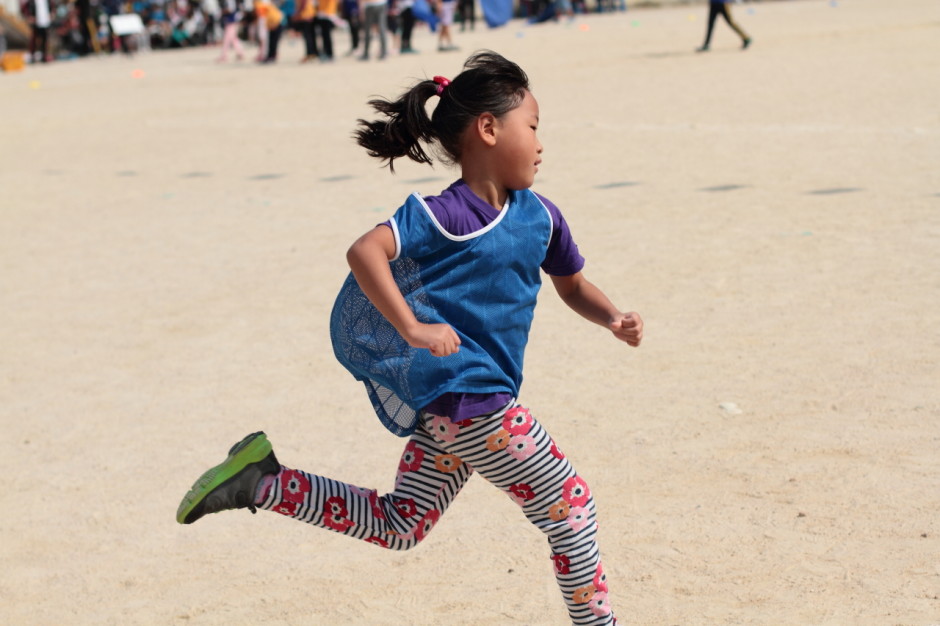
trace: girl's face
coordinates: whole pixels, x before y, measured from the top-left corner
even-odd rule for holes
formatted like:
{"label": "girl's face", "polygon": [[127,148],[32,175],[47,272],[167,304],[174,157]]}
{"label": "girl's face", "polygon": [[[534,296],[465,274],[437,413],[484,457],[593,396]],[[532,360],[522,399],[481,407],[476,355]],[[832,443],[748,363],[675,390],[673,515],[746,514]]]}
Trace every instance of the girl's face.
{"label": "girl's face", "polygon": [[541,160],[542,145],[536,135],[539,122],[539,108],[537,102],[530,92],[526,91],[524,98],[519,106],[497,120],[497,141],[494,154],[503,184],[507,189],[516,190],[526,189],[532,186]]}

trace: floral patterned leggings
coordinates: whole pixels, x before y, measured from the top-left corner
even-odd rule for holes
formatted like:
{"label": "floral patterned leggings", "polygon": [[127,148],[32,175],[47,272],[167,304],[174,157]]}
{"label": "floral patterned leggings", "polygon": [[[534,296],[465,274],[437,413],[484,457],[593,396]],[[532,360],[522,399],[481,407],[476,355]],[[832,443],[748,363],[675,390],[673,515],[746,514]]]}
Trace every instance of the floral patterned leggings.
{"label": "floral patterned leggings", "polygon": [[426,537],[475,470],[504,492],[521,507],[528,520],[546,535],[551,551],[555,574],[573,624],[616,624],[607,596],[607,584],[596,542],[595,505],[588,485],[581,479],[549,435],[525,408],[514,403],[508,410],[455,423],[445,417],[422,414],[417,428],[406,446],[399,464],[394,491],[386,495],[301,471],[283,468],[259,507],[397,551],[413,548]]}

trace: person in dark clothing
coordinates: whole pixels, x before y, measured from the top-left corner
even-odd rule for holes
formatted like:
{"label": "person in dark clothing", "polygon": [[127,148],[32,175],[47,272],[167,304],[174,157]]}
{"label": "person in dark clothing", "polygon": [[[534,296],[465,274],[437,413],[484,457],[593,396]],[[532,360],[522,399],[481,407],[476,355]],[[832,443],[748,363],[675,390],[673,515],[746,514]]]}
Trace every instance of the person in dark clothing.
{"label": "person in dark clothing", "polygon": [[465,31],[468,24],[469,24],[471,30],[475,30],[476,15],[475,8],[476,0],[458,0],[458,13],[460,17],[461,32]]}
{"label": "person in dark clothing", "polygon": [[48,33],[52,23],[51,17],[54,11],[49,0],[29,0],[25,4],[23,12],[30,27],[29,54],[31,62],[40,62],[45,63],[50,60],[49,49]]}
{"label": "person in dark clothing", "polygon": [[418,52],[412,46],[412,35],[416,20],[413,9],[414,0],[398,0],[398,5],[401,28],[400,43],[400,52],[403,54],[409,54]]}
{"label": "person in dark clothing", "polygon": [[361,27],[360,13],[358,0],[342,0],[341,5],[342,18],[349,24],[350,44],[350,48],[346,56],[352,55],[359,47],[359,38]]}
{"label": "person in dark clothing", "polygon": [[710,0],[709,9],[709,13],[706,37],[703,45],[696,50],[699,52],[705,52],[709,50],[710,43],[714,25],[719,15],[721,15],[729,25],[742,39],[742,49],[748,48],[752,40],[733,20],[729,11],[726,0]]}
{"label": "person in dark clothing", "polygon": [[82,40],[82,44],[79,53],[82,57],[95,51],[92,42],[92,34],[89,28],[89,20],[92,14],[91,9],[90,0],[76,0],[76,6],[78,14],[79,30]]}
{"label": "person in dark clothing", "polygon": [[305,56],[301,59],[301,63],[308,62],[319,58],[319,53],[316,38],[314,19],[316,14],[316,7],[315,0],[299,0],[294,15],[294,21],[303,37],[305,45]]}

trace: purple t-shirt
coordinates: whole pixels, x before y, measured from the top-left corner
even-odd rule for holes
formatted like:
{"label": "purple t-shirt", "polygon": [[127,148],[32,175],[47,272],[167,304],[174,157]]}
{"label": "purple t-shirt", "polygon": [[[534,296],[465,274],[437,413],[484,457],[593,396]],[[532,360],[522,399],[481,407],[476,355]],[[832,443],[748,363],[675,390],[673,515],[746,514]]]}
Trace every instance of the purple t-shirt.
{"label": "purple t-shirt", "polygon": [[[425,202],[443,229],[455,236],[467,235],[485,227],[499,215],[499,211],[477,196],[464,181],[458,180],[439,195],[423,197]],[[548,210],[552,220],[552,234],[545,257],[539,267],[548,274],[558,276],[570,276],[582,270],[585,261],[572,237],[568,225],[557,206],[543,196],[536,194]],[[463,393],[446,393],[433,401],[423,410],[434,415],[448,416],[454,422],[498,411],[513,399],[510,393],[483,394]]]}

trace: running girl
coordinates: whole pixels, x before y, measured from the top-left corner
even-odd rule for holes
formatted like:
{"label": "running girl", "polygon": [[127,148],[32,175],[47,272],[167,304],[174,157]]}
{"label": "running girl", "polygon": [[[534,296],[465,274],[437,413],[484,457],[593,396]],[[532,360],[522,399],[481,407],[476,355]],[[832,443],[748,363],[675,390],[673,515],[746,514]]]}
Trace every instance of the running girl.
{"label": "running girl", "polygon": [[[420,81],[398,99],[369,102],[381,119],[359,122],[357,142],[393,170],[395,159],[406,157],[425,164],[433,161],[426,147],[436,146],[442,160],[459,165],[462,177],[437,196],[411,195],[390,219],[361,236],[346,254],[352,272],[338,295],[330,322],[336,358],[365,386],[377,414],[390,431],[409,438],[398,466],[394,490],[385,494],[280,465],[264,432],[249,435],[230,450],[228,458],[199,478],[179,506],[177,521],[189,524],[206,514],[234,508],[265,509],[390,549],[407,550],[424,540],[474,471],[507,494],[547,539],[553,568],[572,624],[615,624],[596,539],[595,505],[591,490],[540,423],[516,400],[522,380],[523,355],[541,281],[540,270],[549,275],[563,302],[585,318],[608,329],[615,338],[638,347],[644,325],[638,313],[624,313],[581,273],[584,261],[557,206],[531,191],[543,148],[537,136],[539,109],[522,68],[495,53],[482,52],[473,55],[453,82],[441,77]],[[424,107],[431,98],[439,98],[431,118]]]}

